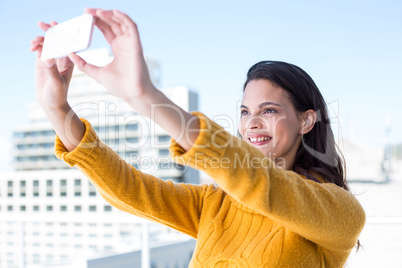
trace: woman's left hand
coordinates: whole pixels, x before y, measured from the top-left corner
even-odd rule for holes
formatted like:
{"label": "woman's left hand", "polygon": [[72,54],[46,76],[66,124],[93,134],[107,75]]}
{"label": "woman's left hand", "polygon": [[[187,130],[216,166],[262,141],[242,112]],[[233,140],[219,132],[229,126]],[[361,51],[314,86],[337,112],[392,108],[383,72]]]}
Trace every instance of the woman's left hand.
{"label": "woman's left hand", "polygon": [[111,63],[103,67],[97,67],[87,63],[81,58],[72,52],[69,57],[75,64],[77,68],[93,78],[108,89],[114,95],[121,98],[131,104],[137,102],[144,96],[155,89],[151,81],[145,61],[141,43],[137,26],[129,16],[117,10],[107,10],[86,8],[85,12],[95,17],[95,25],[100,29],[108,43],[110,44],[114,59]]}

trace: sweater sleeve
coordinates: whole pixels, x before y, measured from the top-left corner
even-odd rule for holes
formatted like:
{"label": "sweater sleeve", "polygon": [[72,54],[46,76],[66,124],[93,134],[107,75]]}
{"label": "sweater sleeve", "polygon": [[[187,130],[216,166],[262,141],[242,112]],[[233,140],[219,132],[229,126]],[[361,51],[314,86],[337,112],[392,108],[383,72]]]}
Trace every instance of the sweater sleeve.
{"label": "sweater sleeve", "polygon": [[117,208],[124,211],[168,226],[195,238],[197,237],[200,213],[203,205],[203,197],[211,186],[199,186],[187,184],[181,184],[163,180],[141,172],[126,162],[115,152],[99,139],[89,122],[84,119],[80,120],[85,124],[86,130],[84,136],[79,145],[73,151],[69,152],[58,137],[56,137],[55,151],[58,158],[63,160],[71,166],[75,166],[82,171],[95,186],[100,193],[106,200]]}
{"label": "sweater sleeve", "polygon": [[306,179],[297,173],[276,167],[272,161],[261,152],[244,141],[227,133],[223,128],[200,113],[192,113],[200,119],[200,133],[190,151],[185,151],[180,145],[173,141],[171,145],[171,150],[175,161],[192,166],[205,172],[211,176],[225,192],[241,204],[258,213],[265,215],[290,230],[321,246],[330,250],[350,250],[356,243],[365,222],[365,214],[361,206],[355,197],[345,190],[331,183],[317,183]]}

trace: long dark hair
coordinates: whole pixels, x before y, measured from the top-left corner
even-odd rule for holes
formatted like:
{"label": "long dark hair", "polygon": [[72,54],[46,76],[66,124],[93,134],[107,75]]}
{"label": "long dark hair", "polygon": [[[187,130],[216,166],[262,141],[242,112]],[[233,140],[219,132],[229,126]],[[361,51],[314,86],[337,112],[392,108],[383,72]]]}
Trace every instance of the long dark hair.
{"label": "long dark hair", "polygon": [[326,182],[333,183],[349,191],[346,180],[345,163],[344,159],[337,147],[331,127],[326,104],[323,97],[318,88],[310,76],[303,70],[299,67],[288,63],[277,61],[261,61],[252,66],[247,73],[247,79],[244,85],[243,92],[248,84],[251,80],[266,79],[276,84],[286,91],[290,99],[297,111],[303,112],[311,109],[317,112],[317,121],[312,130],[302,137],[302,141],[297,151],[294,163],[293,170],[311,180],[319,182],[320,178]]}

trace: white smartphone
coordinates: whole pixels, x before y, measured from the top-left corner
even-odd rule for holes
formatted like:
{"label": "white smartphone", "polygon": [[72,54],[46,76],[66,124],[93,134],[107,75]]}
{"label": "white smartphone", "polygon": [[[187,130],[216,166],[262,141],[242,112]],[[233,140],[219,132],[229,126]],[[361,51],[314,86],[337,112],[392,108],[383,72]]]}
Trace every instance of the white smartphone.
{"label": "white smartphone", "polygon": [[85,14],[64,22],[50,28],[46,31],[41,57],[42,62],[47,59],[59,58],[67,56],[70,52],[78,52],[87,49],[89,46],[92,38],[92,34],[94,25],[94,20],[93,15]]}

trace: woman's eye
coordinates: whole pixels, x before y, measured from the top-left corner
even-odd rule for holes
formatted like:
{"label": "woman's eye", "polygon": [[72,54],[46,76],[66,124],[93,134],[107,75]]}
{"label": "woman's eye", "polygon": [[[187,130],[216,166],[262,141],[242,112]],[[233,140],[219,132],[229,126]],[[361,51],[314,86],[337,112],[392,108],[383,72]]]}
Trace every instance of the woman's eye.
{"label": "woman's eye", "polygon": [[263,113],[274,113],[278,112],[274,109],[269,108],[265,109]]}
{"label": "woman's eye", "polygon": [[240,113],[242,116],[245,115],[249,114],[248,113],[246,110],[242,110]]}

